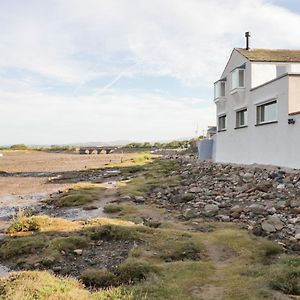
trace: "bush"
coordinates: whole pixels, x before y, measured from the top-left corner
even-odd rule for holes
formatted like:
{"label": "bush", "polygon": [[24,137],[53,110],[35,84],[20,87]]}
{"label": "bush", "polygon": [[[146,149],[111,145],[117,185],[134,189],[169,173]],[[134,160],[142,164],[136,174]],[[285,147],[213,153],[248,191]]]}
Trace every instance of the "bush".
{"label": "bush", "polygon": [[111,272],[107,271],[108,270],[94,269],[86,269],[82,274],[80,278],[82,282],[83,282],[85,286],[89,286],[99,288],[105,288],[115,286],[117,285],[117,276]]}

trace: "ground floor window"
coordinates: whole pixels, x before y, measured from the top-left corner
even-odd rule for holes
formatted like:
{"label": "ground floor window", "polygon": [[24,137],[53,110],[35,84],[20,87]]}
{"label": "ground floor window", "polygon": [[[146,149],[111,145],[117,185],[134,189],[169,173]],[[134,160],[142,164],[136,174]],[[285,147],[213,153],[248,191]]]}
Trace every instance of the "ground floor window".
{"label": "ground floor window", "polygon": [[262,124],[277,121],[277,102],[278,101],[274,100],[258,106],[257,106],[256,110],[257,114],[257,119],[256,117],[257,123],[258,124]]}
{"label": "ground floor window", "polygon": [[219,116],[218,119],[218,131],[222,131],[226,130],[226,115],[221,115],[223,116]]}
{"label": "ground floor window", "polygon": [[238,128],[245,127],[247,124],[247,109],[243,109],[236,112],[236,128]]}

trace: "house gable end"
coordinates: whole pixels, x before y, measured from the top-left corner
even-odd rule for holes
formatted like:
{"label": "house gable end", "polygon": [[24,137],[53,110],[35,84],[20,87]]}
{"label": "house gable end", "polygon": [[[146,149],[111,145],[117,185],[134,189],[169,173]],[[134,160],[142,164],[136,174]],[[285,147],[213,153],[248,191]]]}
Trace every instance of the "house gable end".
{"label": "house gable end", "polygon": [[238,51],[234,48],[226,65],[221,77],[221,79],[225,78],[231,71],[238,67],[243,65],[248,62],[250,61]]}

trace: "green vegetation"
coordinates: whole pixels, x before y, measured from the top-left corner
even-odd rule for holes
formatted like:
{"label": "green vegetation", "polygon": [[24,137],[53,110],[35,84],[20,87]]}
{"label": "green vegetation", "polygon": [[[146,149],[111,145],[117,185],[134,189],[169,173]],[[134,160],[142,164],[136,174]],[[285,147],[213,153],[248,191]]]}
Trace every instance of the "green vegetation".
{"label": "green vegetation", "polygon": [[135,213],[137,210],[135,206],[128,204],[122,204],[124,203],[120,204],[111,203],[104,206],[103,211],[106,213],[113,213],[111,214],[117,213],[120,215],[126,215]]}
{"label": "green vegetation", "polygon": [[144,143],[131,143],[124,146],[121,148],[136,149],[186,149],[191,148],[195,146],[195,142],[204,138],[203,136],[199,136],[198,138],[187,140],[178,141],[178,140],[173,141],[164,143],[157,142],[153,143],[146,142]]}
{"label": "green vegetation", "polygon": [[270,272],[270,286],[275,289],[281,291],[286,294],[300,295],[300,257],[287,257],[289,258],[284,258],[280,260],[277,264],[271,267]]}
{"label": "green vegetation", "polygon": [[[53,299],[44,290],[49,290],[63,299],[78,299],[76,294],[69,294],[69,285],[83,295],[84,299],[159,299],[174,300],[185,299],[189,300],[198,299],[202,294],[214,292],[217,298],[228,300],[251,299],[274,299],[274,289],[290,294],[299,294],[299,258],[286,256],[278,260],[281,249],[277,244],[261,238],[254,237],[230,224],[221,226],[215,225],[215,230],[208,233],[189,232],[185,230],[164,229],[160,228],[155,229],[119,220],[109,219],[95,219],[88,222],[78,222],[65,221],[64,226],[74,229],[66,236],[62,225],[58,226],[57,222],[40,217],[39,222],[39,227],[41,231],[31,236],[14,238],[3,243],[0,247],[0,257],[7,259],[19,258],[25,260],[28,254],[35,253],[46,266],[45,258],[52,258],[57,259],[61,250],[71,251],[77,248],[88,248],[90,242],[100,239],[113,240],[135,241],[136,246],[132,249],[127,260],[112,272],[100,269],[87,269],[79,276],[86,287],[111,288],[92,293],[87,291],[76,280],[59,279],[44,272],[26,272],[9,277],[0,281],[0,299],[9,296],[14,299],[13,296],[24,292],[25,297],[20,299]],[[61,228],[55,233],[48,234],[47,226]]]}
{"label": "green vegetation", "polygon": [[98,199],[105,189],[104,187],[94,185],[80,186],[79,184],[79,186],[68,190],[63,193],[58,195],[55,197],[45,200],[46,203],[60,207],[80,206],[86,204],[90,203]]}
{"label": "green vegetation", "polygon": [[[178,161],[172,160],[163,160],[157,159],[152,163],[144,166],[144,174],[129,181],[125,182],[120,186],[119,190],[121,195],[140,196],[144,196],[156,188],[164,188],[177,185],[180,179],[176,176],[167,176],[171,171],[175,170],[178,166]],[[134,173],[137,167],[130,168],[126,168],[122,171],[124,174],[129,173]]]}
{"label": "green vegetation", "polygon": [[81,279],[83,283],[87,286],[95,287],[100,288],[104,288],[118,286],[125,284],[133,284],[145,280],[149,277],[151,273],[154,273],[158,271],[158,268],[146,262],[134,260],[131,260],[122,264],[116,269],[114,273],[106,270],[100,269],[89,269],[83,272]]}
{"label": "green vegetation", "polygon": [[117,276],[113,273],[109,271],[102,269],[86,269],[82,274],[80,278],[83,283],[85,284],[85,286],[97,288],[104,288],[116,286],[118,285],[118,281]]}
{"label": "green vegetation", "polygon": [[8,148],[11,150],[29,150],[29,148],[24,144],[16,144],[11,146]]}
{"label": "green vegetation", "polygon": [[70,236],[66,237],[59,237],[51,239],[51,240],[48,244],[49,249],[59,251],[71,251],[80,248],[86,248],[88,245],[88,239],[87,237],[79,236]]}

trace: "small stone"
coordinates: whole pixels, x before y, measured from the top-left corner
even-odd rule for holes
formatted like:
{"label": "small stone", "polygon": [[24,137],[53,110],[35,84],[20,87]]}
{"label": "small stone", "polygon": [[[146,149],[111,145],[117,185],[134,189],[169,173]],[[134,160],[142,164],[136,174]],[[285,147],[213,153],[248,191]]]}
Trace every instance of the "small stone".
{"label": "small stone", "polygon": [[262,229],[268,233],[276,232],[276,228],[271,224],[267,221],[263,221],[265,222],[262,222]]}
{"label": "small stone", "polygon": [[135,196],[134,198],[134,202],[137,203],[143,204],[145,202],[145,198],[142,196]]}
{"label": "small stone", "polygon": [[205,204],[204,211],[205,209],[204,215],[208,217],[212,217],[216,215],[218,213],[219,209],[219,207],[217,205],[213,204],[207,204],[206,206]]}
{"label": "small stone", "polygon": [[285,189],[285,184],[279,184],[277,187],[278,190],[282,190]]}
{"label": "small stone", "polygon": [[295,235],[295,239],[298,240],[300,240],[300,233],[299,233]]}
{"label": "small stone", "polygon": [[76,249],[72,251],[77,255],[82,255],[83,251],[82,249]]}
{"label": "small stone", "polygon": [[265,213],[265,209],[263,205],[259,204],[251,204],[249,207],[249,209],[252,213],[257,214],[263,214]]}
{"label": "small stone", "polygon": [[246,183],[250,183],[249,182],[253,181],[254,175],[250,173],[246,173],[242,176],[242,180]]}
{"label": "small stone", "polygon": [[193,187],[188,191],[191,193],[199,193],[203,190],[201,188],[197,187]]}
{"label": "small stone", "polygon": [[293,199],[289,202],[291,203],[289,204],[291,208],[295,208],[300,207],[300,199]]}
{"label": "small stone", "polygon": [[183,213],[183,217],[188,220],[194,218],[195,218],[199,216],[199,211],[195,209],[188,209]]}

